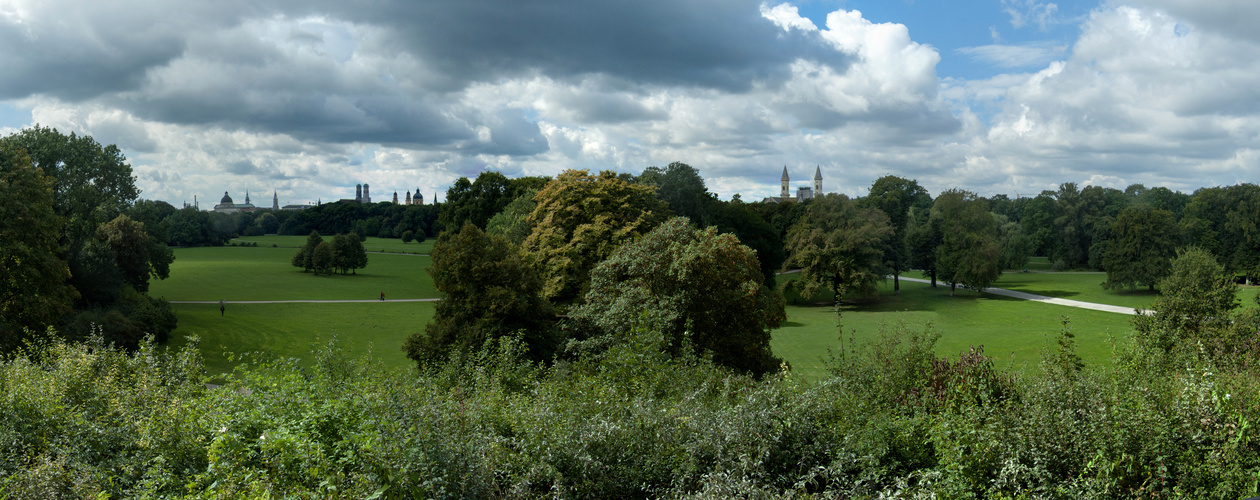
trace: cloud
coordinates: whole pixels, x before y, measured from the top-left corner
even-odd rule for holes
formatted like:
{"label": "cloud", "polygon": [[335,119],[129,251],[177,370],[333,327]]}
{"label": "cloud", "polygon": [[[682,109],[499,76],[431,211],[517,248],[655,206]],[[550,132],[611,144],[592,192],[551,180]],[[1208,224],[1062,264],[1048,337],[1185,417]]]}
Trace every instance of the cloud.
{"label": "cloud", "polygon": [[1021,28],[1030,23],[1036,24],[1043,32],[1049,25],[1055,23],[1058,10],[1057,4],[1049,2],[1043,2],[1036,0],[1001,0],[1002,9],[1010,18],[1010,24],[1016,28]]}
{"label": "cloud", "polygon": [[1065,55],[1068,47],[1051,42],[1044,41],[1025,44],[1013,45],[996,44],[972,47],[965,47],[957,49],[959,53],[978,61],[1009,69],[1016,68],[1026,68],[1043,66]]}

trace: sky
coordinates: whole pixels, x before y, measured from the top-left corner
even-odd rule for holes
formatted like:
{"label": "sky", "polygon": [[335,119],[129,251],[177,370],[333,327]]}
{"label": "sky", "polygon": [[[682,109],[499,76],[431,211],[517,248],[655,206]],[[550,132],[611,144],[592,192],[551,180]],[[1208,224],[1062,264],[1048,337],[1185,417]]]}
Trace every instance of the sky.
{"label": "sky", "polygon": [[490,170],[510,176],[553,175],[570,168],[636,173],[677,161],[696,167],[717,195],[752,200],[777,195],[784,166],[796,187],[809,185],[816,166],[822,173],[824,191],[862,196],[875,179],[888,174],[916,180],[933,194],[957,187],[986,195],[1031,196],[1066,182],[1123,189],[1134,182],[1188,192],[1200,187],[1255,182],[1260,166],[1260,7],[1254,0],[1121,0],[1048,2],[1040,0],[806,0],[764,3],[747,0],[639,0],[628,2],[521,0],[0,0],[0,136],[37,124],[119,145],[131,164],[143,198],[211,207],[226,190],[240,204],[247,190],[256,205],[269,205],[273,191],[284,205],[354,197],[355,184],[368,183],[375,202],[416,190],[441,200],[454,179]]}

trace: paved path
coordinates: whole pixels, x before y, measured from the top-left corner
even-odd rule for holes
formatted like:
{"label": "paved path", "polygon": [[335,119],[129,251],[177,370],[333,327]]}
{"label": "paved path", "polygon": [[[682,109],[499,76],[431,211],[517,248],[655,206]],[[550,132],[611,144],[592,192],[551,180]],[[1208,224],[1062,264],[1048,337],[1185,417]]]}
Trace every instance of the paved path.
{"label": "paved path", "polygon": [[[345,300],[263,300],[251,301],[245,300],[227,301],[229,300],[221,301],[225,304],[271,304],[294,303],[362,303],[385,302],[431,302],[440,301],[440,298],[423,298],[421,299],[391,299],[383,301],[379,299]],[[220,302],[216,300],[208,301],[174,301],[167,301],[173,304],[219,304]]]}
{"label": "paved path", "polygon": [[[1005,289],[999,288],[986,288],[983,293],[988,293],[1051,304],[1115,313],[1132,315],[1138,313],[1151,315],[1151,310],[1142,310],[1128,307],[1080,301],[1052,297]],[[930,280],[915,278],[901,277],[900,280],[923,283],[930,283]]]}

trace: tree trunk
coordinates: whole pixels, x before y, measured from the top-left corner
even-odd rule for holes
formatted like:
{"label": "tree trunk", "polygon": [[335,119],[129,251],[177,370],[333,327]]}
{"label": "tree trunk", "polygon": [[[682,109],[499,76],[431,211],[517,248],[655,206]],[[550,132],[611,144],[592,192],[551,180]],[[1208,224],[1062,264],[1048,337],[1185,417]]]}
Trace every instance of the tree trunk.
{"label": "tree trunk", "polygon": [[957,284],[958,283],[951,283],[950,286],[950,296],[953,297]]}
{"label": "tree trunk", "polygon": [[895,272],[894,277],[894,287],[895,295],[900,295],[899,280],[899,274]]}

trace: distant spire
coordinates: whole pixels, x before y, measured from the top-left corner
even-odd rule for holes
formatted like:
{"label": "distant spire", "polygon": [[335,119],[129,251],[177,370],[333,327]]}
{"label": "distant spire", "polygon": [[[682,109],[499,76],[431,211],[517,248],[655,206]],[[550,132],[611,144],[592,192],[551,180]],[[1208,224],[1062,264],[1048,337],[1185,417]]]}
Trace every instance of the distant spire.
{"label": "distant spire", "polygon": [[247,189],[247,194],[245,202],[246,204],[250,204],[251,203],[249,193]]}
{"label": "distant spire", "polygon": [[278,194],[273,189],[273,210],[277,210],[279,209],[278,200]]}
{"label": "distant spire", "polygon": [[816,165],[816,172],[814,178],[816,180],[821,180],[822,178],[820,170],[820,167]]}
{"label": "distant spire", "polygon": [[785,164],[783,171],[781,179],[783,181],[790,181],[787,169]]}

